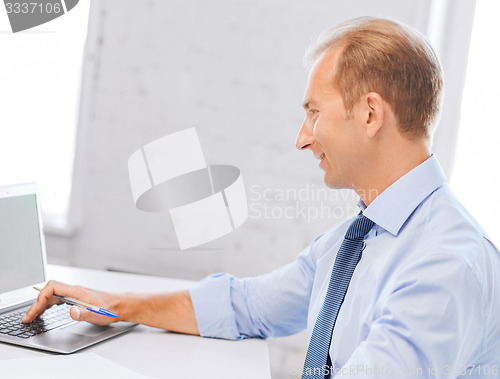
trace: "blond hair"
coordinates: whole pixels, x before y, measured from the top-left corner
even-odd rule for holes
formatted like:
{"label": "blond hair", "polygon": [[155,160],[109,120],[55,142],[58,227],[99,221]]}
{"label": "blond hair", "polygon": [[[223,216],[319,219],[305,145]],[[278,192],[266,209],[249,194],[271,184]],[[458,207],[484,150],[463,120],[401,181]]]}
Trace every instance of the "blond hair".
{"label": "blond hair", "polygon": [[365,93],[378,92],[391,107],[399,123],[401,132],[409,138],[430,137],[441,106],[441,96],[444,85],[440,63],[431,47],[421,35],[407,26],[385,19],[363,17],[344,22],[322,33],[306,52],[305,63],[309,69],[319,56],[329,48],[339,46],[342,50],[337,62],[333,85],[340,91],[347,111],[351,111],[354,105]]}

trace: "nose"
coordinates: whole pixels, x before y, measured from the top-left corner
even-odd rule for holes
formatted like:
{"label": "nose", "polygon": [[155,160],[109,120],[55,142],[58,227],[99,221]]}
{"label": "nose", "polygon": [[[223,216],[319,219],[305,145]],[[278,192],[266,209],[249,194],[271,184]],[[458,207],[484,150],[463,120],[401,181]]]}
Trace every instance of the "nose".
{"label": "nose", "polygon": [[312,144],[314,143],[314,137],[312,131],[312,125],[308,122],[308,118],[307,116],[296,138],[296,148],[300,150],[304,150],[310,148],[312,148]]}

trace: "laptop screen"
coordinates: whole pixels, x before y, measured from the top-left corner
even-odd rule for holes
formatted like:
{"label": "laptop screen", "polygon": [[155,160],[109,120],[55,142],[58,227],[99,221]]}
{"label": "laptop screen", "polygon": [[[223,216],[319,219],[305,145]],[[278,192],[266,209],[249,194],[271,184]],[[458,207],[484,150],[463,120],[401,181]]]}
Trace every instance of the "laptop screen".
{"label": "laptop screen", "polygon": [[44,275],[42,243],[40,233],[37,205],[37,200],[35,194],[24,195],[0,198],[0,293],[22,288],[45,280]]}

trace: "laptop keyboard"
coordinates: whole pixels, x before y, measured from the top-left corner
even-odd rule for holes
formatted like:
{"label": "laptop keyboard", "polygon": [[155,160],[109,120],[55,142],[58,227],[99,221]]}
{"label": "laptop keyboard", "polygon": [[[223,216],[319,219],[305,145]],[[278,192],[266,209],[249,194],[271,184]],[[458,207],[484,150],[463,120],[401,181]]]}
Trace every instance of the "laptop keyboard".
{"label": "laptop keyboard", "polygon": [[70,323],[74,321],[69,314],[70,305],[66,304],[59,305],[55,305],[45,311],[43,315],[39,318],[37,318],[28,324],[21,323],[22,318],[30,306],[19,309],[0,316],[0,334],[8,335],[26,339]]}

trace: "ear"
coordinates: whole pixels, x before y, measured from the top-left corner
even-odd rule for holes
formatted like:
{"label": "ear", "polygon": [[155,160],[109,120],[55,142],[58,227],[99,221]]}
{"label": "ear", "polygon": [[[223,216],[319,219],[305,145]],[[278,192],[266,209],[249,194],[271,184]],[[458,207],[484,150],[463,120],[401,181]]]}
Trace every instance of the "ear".
{"label": "ear", "polygon": [[363,110],[364,119],[363,120],[366,131],[368,137],[374,137],[379,131],[384,123],[385,113],[385,104],[383,99],[378,93],[374,92],[369,92],[364,96],[362,100]]}

